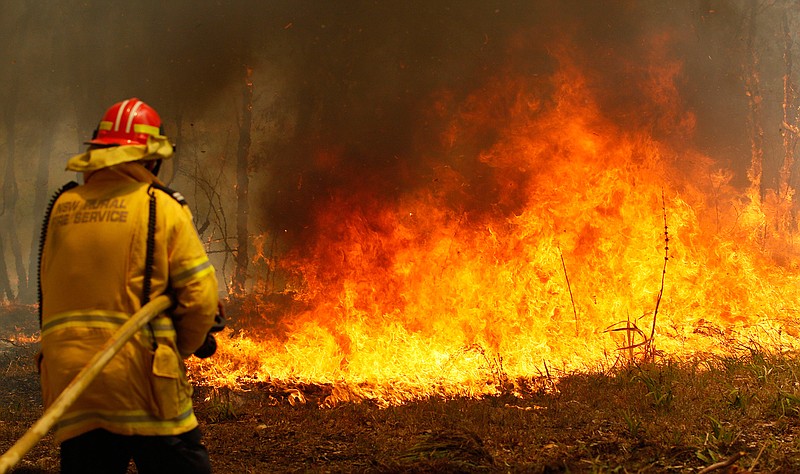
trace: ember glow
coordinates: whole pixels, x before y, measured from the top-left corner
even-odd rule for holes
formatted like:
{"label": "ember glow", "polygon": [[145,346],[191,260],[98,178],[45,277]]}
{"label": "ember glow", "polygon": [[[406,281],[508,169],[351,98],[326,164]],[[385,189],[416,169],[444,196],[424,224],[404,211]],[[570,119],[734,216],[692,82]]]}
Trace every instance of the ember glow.
{"label": "ember glow", "polygon": [[[235,385],[243,381],[278,381],[334,385],[335,401],[367,398],[390,404],[432,395],[486,395],[533,377],[609,367],[655,349],[656,357],[688,357],[727,353],[749,347],[788,350],[797,349],[798,257],[793,240],[795,230],[788,218],[793,192],[761,200],[757,181],[741,190],[732,185],[733,173],[685,145],[693,133],[694,115],[682,109],[671,82],[680,74],[681,63],[656,60],[648,86],[653,98],[652,120],[612,120],[602,114],[594,81],[561,53],[557,71],[545,77],[496,76],[467,97],[456,100],[443,91],[430,105],[430,115],[449,123],[430,150],[431,173],[426,184],[396,200],[380,201],[357,189],[338,193],[315,209],[315,229],[323,229],[305,247],[273,259],[258,255],[290,276],[284,292],[293,304],[263,328],[224,333],[217,356],[191,366],[195,379],[216,385]],[[471,155],[459,146],[487,128],[500,130],[490,146]],[[275,305],[267,293],[254,295],[253,312]],[[463,169],[483,168],[482,180],[466,179]],[[322,150],[326,162],[337,162],[336,150]]]}

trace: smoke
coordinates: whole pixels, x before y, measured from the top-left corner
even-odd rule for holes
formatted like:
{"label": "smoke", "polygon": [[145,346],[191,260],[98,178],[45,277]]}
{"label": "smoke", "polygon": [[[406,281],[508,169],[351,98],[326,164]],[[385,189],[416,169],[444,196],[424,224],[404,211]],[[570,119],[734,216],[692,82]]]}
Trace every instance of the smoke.
{"label": "smoke", "polygon": [[[280,111],[270,116],[286,133],[261,148],[266,174],[264,218],[268,228],[293,236],[316,235],[326,229],[313,229],[315,209],[345,193],[343,212],[370,207],[371,203],[397,200],[421,187],[432,187],[436,168],[449,167],[461,175],[470,192],[464,202],[454,203],[474,210],[495,209],[504,202],[503,191],[494,183],[493,170],[474,158],[492,146],[502,130],[505,111],[498,111],[496,122],[478,131],[455,150],[439,146],[443,134],[470,95],[491,90],[493,83],[510,78],[525,78],[546,103],[552,93],[547,82],[565,57],[589,76],[604,114],[624,127],[651,128],[655,137],[699,148],[730,163],[748,161],[745,124],[746,108],[740,79],[743,57],[740,38],[741,12],[733,8],[715,9],[704,1],[691,4],[623,2],[360,2],[349,8],[327,6],[295,18],[282,44],[293,54],[279,61],[288,87],[281,92]],[[677,125],[686,118],[675,114],[674,108],[699,116],[697,130],[704,143],[693,143],[693,136]],[[667,61],[676,64],[676,76],[663,79],[656,76]],[[653,90],[658,80],[674,81],[675,91]],[[511,103],[513,97],[494,97],[498,110]],[[672,94],[679,104],[664,104]],[[504,206],[504,212],[515,212],[514,206]]]}
{"label": "smoke", "polygon": [[[473,199],[491,203],[501,200],[488,181],[492,170],[436,145],[463,100],[502,78],[528,77],[544,101],[548,100],[547,78],[559,68],[558,45],[569,44],[568,57],[591,77],[604,113],[617,123],[651,127],[655,135],[696,146],[724,164],[735,168],[741,181],[749,154],[746,129],[747,104],[742,85],[742,65],[745,61],[745,2],[699,0],[694,2],[564,1],[364,1],[328,2],[283,0],[222,2],[178,0],[121,4],[88,0],[47,3],[16,0],[0,5],[3,40],[2,100],[6,107],[5,120],[38,120],[50,125],[77,118],[76,143],[90,134],[104,108],[123,98],[136,95],[157,108],[170,128],[178,116],[185,123],[227,121],[235,132],[245,66],[254,68],[255,91],[252,160],[254,201],[260,204],[252,217],[260,228],[297,236],[313,225],[314,208],[335,196],[349,194],[352,206],[367,201],[395,200],[421,186],[429,186],[437,166],[454,166],[479,193]],[[680,117],[667,116],[662,97],[652,95],[653,71],[665,61],[681,65],[674,82],[681,107],[698,118],[692,134],[669,137]],[[459,153],[476,155],[491,146],[497,134],[491,127],[460,146]],[[772,18],[761,14],[760,32],[775,32]],[[220,104],[228,106],[228,115],[219,116]],[[205,140],[230,140],[220,135]],[[759,45],[770,43],[768,33]]]}

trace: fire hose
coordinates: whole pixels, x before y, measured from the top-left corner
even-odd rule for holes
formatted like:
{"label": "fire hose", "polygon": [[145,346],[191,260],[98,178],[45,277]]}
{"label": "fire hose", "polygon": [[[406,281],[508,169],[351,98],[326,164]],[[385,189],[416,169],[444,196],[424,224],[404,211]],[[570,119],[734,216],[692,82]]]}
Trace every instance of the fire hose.
{"label": "fire hose", "polygon": [[46,411],[17,442],[0,457],[0,474],[4,474],[14,466],[29,451],[42,439],[65,412],[78,398],[109,362],[134,335],[155,317],[169,308],[172,304],[172,300],[167,295],[162,295],[153,299],[130,317],[112,336],[103,347],[76,376]]}

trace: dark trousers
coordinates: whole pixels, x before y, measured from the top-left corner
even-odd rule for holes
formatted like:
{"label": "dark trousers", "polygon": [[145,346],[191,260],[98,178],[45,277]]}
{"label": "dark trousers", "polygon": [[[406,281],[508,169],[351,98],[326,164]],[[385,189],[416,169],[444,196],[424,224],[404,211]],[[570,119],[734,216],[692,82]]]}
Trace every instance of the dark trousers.
{"label": "dark trousers", "polygon": [[137,471],[141,474],[211,474],[208,452],[201,441],[201,433],[198,427],[191,431],[177,436],[123,436],[100,429],[91,431],[62,443],[60,451],[61,461],[61,473],[66,474],[125,474],[131,459],[136,465]]}

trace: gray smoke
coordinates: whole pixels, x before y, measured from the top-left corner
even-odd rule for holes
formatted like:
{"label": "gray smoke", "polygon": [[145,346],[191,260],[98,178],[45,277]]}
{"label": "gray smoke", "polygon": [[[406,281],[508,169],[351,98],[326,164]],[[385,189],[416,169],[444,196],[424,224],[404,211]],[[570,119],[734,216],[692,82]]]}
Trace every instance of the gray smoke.
{"label": "gray smoke", "polygon": [[[313,212],[318,203],[358,188],[352,202],[393,200],[430,182],[434,166],[453,166],[477,192],[459,206],[489,206],[500,199],[489,169],[470,159],[493,144],[499,130],[482,130],[458,149],[469,158],[456,160],[435,145],[448,120],[431,112],[434,103],[446,90],[450,104],[456,104],[500,75],[546,78],[557,69],[552,46],[567,41],[575,45],[573,61],[593,76],[603,112],[612,120],[632,126],[650,126],[659,138],[686,142],[687,136],[671,137],[660,105],[644,88],[653,70],[653,36],[664,38],[665,56],[685,65],[677,84],[686,109],[698,115],[696,132],[684,146],[694,146],[735,171],[741,184],[749,157],[742,66],[746,60],[746,1],[637,2],[619,1],[483,1],[289,1],[146,1],[125,3],[89,0],[50,2],[12,0],[0,3],[0,59],[0,89],[6,126],[13,122],[19,140],[21,123],[36,123],[42,126],[24,137],[30,141],[66,120],[77,124],[74,152],[90,133],[106,106],[135,94],[157,108],[174,135],[180,118],[182,130],[195,123],[218,124],[204,142],[230,142],[225,159],[234,160],[237,124],[245,66],[253,67],[255,99],[252,159],[253,190],[260,205],[252,217],[260,229],[283,230],[290,236],[313,234]],[[779,19],[784,9],[779,2],[760,11],[757,43],[764,67],[765,113],[772,125],[780,105],[779,87],[780,63]],[[203,148],[203,144],[179,143],[179,151]],[[775,139],[779,138],[777,125],[766,131]],[[229,107],[227,115],[220,115],[220,103]],[[543,86],[539,92],[546,101],[549,91]],[[774,161],[780,150],[768,154]]]}

